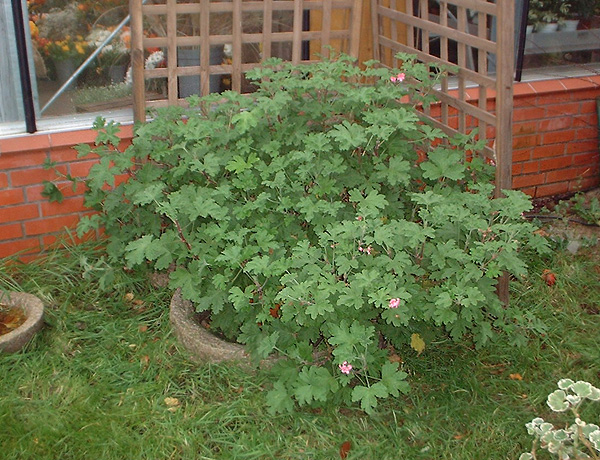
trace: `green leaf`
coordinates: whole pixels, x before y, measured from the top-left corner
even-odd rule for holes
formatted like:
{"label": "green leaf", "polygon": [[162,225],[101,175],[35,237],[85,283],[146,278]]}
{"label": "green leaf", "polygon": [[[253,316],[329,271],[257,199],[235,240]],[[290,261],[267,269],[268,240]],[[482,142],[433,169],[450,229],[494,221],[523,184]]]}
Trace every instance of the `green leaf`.
{"label": "green leaf", "polygon": [[151,246],[155,238],[151,235],[144,235],[144,236],[127,244],[125,251],[125,258],[129,267],[133,267],[141,264],[147,260],[146,252]]}
{"label": "green leaf", "polygon": [[294,395],[300,405],[304,405],[309,404],[313,401],[325,401],[331,392],[335,392],[339,385],[337,381],[325,367],[304,366],[298,377],[298,381],[294,391]]}
{"label": "green leaf", "polygon": [[427,161],[421,163],[420,167],[423,171],[423,176],[428,179],[435,180],[446,178],[453,180],[458,180],[463,178],[465,169],[463,154],[449,149],[439,148],[429,153]]}
{"label": "green leaf", "polygon": [[563,412],[569,409],[569,404],[566,399],[566,394],[564,390],[556,390],[548,396],[547,401],[548,406],[555,412]]}
{"label": "green leaf", "polygon": [[56,202],[60,203],[64,200],[64,196],[61,190],[53,183],[49,181],[43,181],[44,186],[41,195],[46,198],[51,202]]}
{"label": "green leaf", "polygon": [[377,398],[384,398],[388,396],[388,391],[384,384],[378,381],[377,383],[369,387],[359,385],[354,388],[352,392],[352,401],[355,402],[360,401],[361,409],[370,415],[374,413],[374,410],[378,404]]}
{"label": "green leaf", "polygon": [[394,397],[398,397],[400,392],[406,394],[409,390],[409,385],[405,380],[408,374],[398,370],[398,363],[386,363],[381,368],[381,382],[386,388],[389,394]]}
{"label": "green leaf", "polygon": [[268,410],[271,415],[274,415],[278,413],[288,413],[293,411],[294,407],[294,403],[283,382],[279,381],[274,383],[273,389],[268,392],[266,397],[268,405]]}

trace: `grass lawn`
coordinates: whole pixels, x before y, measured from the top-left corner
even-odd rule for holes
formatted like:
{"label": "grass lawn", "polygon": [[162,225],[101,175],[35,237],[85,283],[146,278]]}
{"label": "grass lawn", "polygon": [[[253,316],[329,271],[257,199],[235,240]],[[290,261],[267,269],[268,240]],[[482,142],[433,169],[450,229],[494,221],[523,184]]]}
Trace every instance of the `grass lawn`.
{"label": "grass lawn", "polygon": [[[384,402],[371,418],[355,407],[330,407],[318,410],[300,410],[291,415],[270,416],[264,402],[270,383],[267,374],[222,364],[196,364],[190,361],[171,333],[168,318],[169,292],[152,289],[144,279],[122,273],[107,294],[99,289],[93,273],[100,253],[84,246],[57,251],[34,263],[0,263],[0,289],[27,291],[39,296],[46,305],[46,326],[21,353],[0,355],[0,460],[87,459],[339,459],[342,443],[351,442],[346,459],[515,459],[532,444],[523,424],[538,415],[550,421],[559,421],[544,402],[562,376],[600,385],[600,248],[583,248],[575,255],[558,249],[548,258],[532,260],[530,279],[512,283],[512,301],[542,320],[548,329],[544,335],[532,337],[528,345],[520,350],[501,343],[480,351],[445,339],[429,344],[419,357],[409,346],[401,352],[412,389],[409,395]],[[600,422],[600,407],[588,406],[584,418],[589,422]],[[549,288],[540,276],[545,268],[556,272],[557,283]]]}

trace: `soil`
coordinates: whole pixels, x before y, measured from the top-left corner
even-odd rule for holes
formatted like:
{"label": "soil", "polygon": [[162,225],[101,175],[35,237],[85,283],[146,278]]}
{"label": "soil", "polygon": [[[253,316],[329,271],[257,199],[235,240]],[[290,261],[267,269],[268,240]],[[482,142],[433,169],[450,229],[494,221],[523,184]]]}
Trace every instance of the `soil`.
{"label": "soil", "polygon": [[[567,248],[572,252],[576,252],[579,247],[583,245],[590,246],[597,246],[600,241],[600,226],[598,223],[588,222],[576,213],[572,207],[564,205],[576,194],[570,194],[566,195],[559,195],[551,197],[538,198],[533,200],[533,210],[527,214],[529,218],[535,218],[542,222],[543,228],[550,238],[557,240],[565,240],[567,243]],[[593,200],[600,200],[600,188],[596,188],[583,194],[587,205]]]}
{"label": "soil", "polygon": [[21,308],[8,306],[6,305],[0,304],[0,335],[8,334],[23,324],[26,320],[25,312]]}

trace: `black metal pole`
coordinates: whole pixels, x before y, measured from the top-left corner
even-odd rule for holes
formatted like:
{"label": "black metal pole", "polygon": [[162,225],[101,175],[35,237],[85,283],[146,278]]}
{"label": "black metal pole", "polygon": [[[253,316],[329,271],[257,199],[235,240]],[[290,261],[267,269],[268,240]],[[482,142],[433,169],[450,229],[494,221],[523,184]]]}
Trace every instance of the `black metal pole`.
{"label": "black metal pole", "polygon": [[35,112],[30,73],[26,42],[26,36],[24,26],[24,18],[21,0],[12,0],[12,10],[16,41],[20,76],[22,97],[25,115],[26,131],[29,133],[33,133],[37,130],[36,125]]}
{"label": "black metal pole", "polygon": [[[305,40],[302,42],[301,53],[301,60],[310,60],[310,46],[309,41]],[[302,20],[302,31],[310,31],[310,10],[304,10]]]}
{"label": "black metal pole", "polygon": [[515,28],[516,44],[515,81],[521,82],[524,57],[524,52],[526,37],[526,31],[529,7],[529,0],[522,0],[522,3],[517,2],[516,6],[521,8],[517,10],[515,14],[516,18]]}

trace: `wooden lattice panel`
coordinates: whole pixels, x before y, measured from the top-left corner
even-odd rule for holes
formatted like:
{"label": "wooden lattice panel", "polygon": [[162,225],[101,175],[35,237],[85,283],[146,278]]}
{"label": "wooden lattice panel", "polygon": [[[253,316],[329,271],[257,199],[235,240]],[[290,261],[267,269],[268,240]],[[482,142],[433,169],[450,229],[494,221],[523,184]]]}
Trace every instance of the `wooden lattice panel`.
{"label": "wooden lattice panel", "polygon": [[[246,1],[240,0],[222,1],[200,0],[194,3],[171,0],[157,0],[145,2],[141,0],[131,0],[130,6],[132,33],[132,62],[136,119],[143,120],[146,106],[159,106],[183,104],[181,96],[181,77],[200,76],[199,94],[204,95],[210,93],[210,79],[225,77],[229,80],[231,89],[241,92],[246,91],[244,73],[269,57],[277,57],[296,63],[317,59],[319,54],[327,55],[330,48],[358,57],[362,0],[280,0]],[[149,49],[162,49],[166,57],[166,64],[163,68],[145,69],[143,64]],[[161,81],[167,98],[147,103],[145,95],[146,87],[152,80]],[[184,66],[178,56],[183,54],[183,50],[191,50],[197,54],[198,64]],[[214,61],[214,50],[227,46],[231,56]]]}
{"label": "wooden lattice panel", "polygon": [[442,78],[440,87],[435,90],[440,105],[431,110],[425,110],[425,115],[433,123],[449,133],[467,133],[477,128],[478,138],[487,142],[481,154],[497,162],[497,194],[502,189],[511,188],[512,138],[511,116],[514,49],[514,0],[499,0],[495,2],[483,0],[372,0],[375,57],[390,67],[398,65],[393,56],[398,52],[416,54],[421,61],[450,65],[454,68],[447,77]]}

